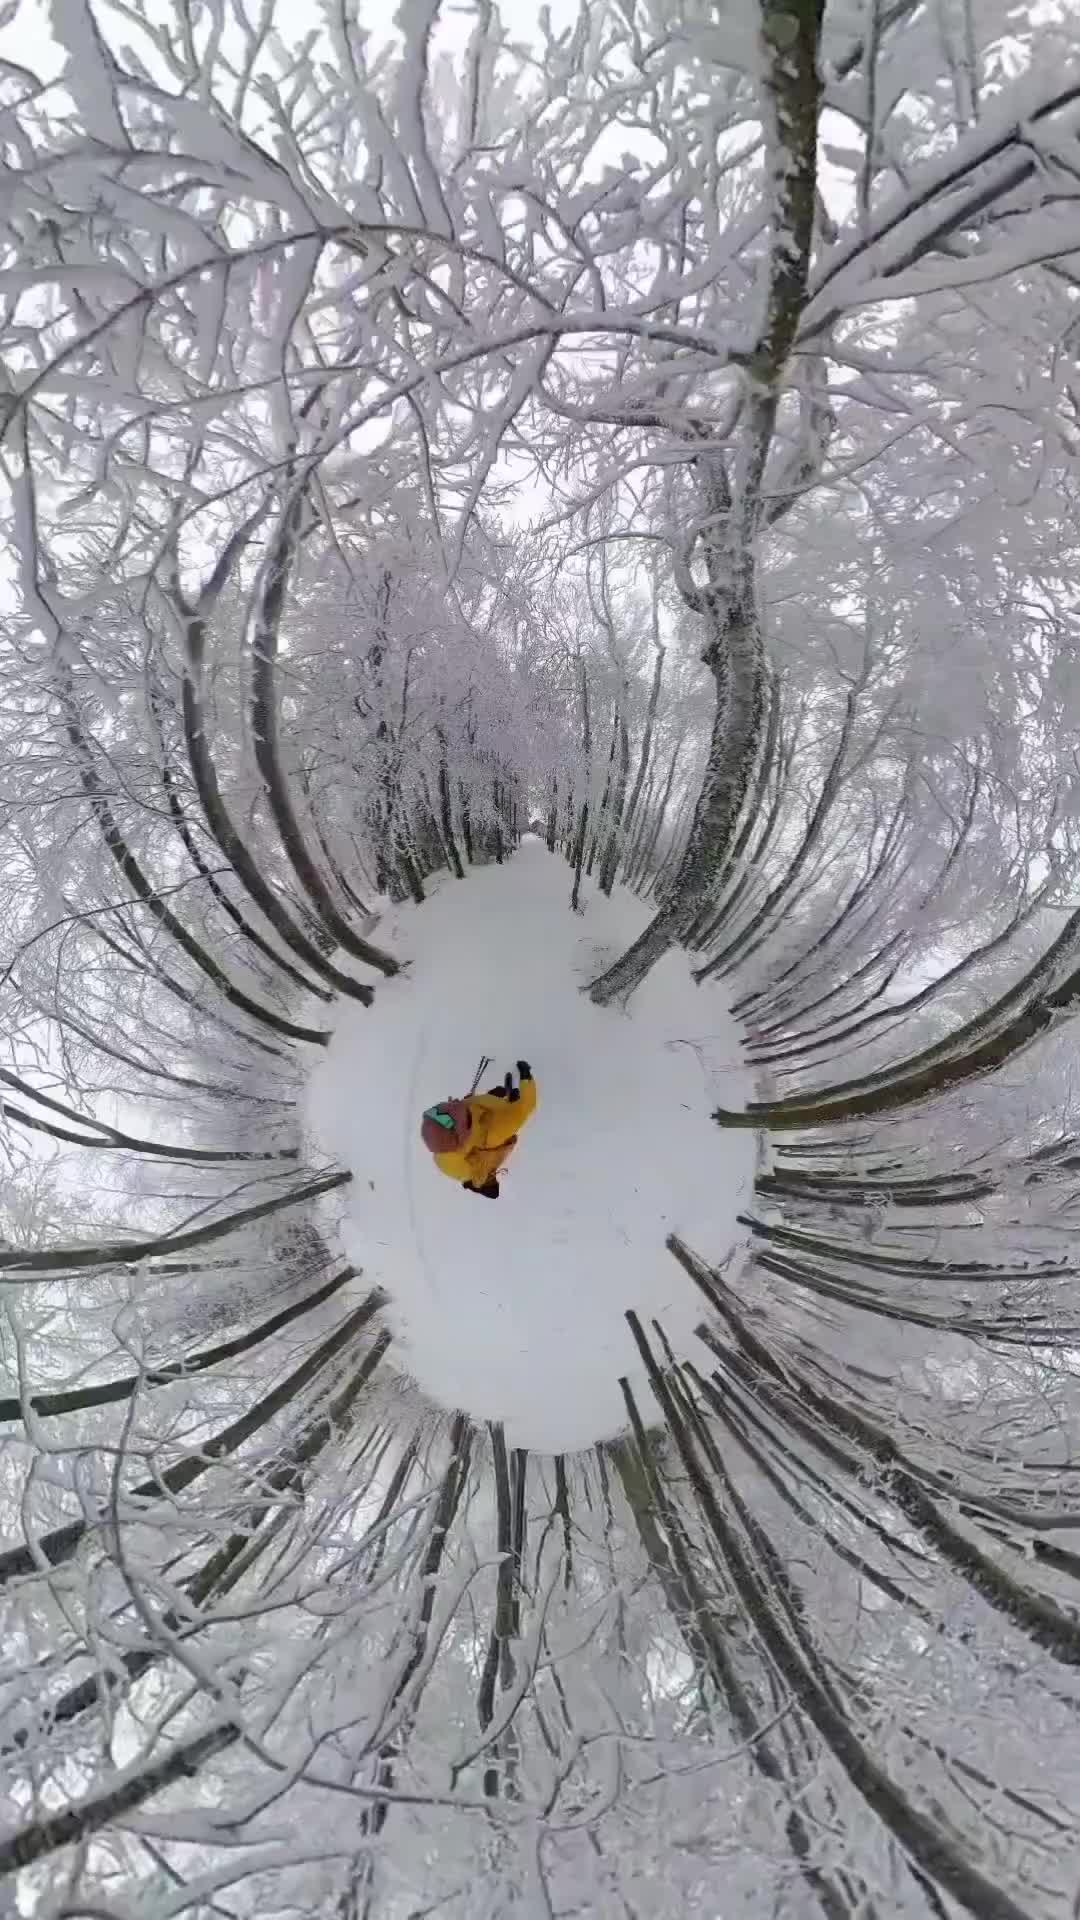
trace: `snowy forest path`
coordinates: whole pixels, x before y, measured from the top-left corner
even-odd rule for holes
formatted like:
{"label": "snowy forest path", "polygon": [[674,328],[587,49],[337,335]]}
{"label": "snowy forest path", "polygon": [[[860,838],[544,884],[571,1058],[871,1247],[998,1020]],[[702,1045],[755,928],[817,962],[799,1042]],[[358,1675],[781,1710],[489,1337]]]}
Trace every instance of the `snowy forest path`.
{"label": "snowy forest path", "polygon": [[[685,955],[674,951],[655,969],[626,1011],[595,1008],[582,991],[601,949],[618,949],[648,917],[639,900],[623,889],[590,899],[584,918],[569,912],[566,864],[529,837],[511,861],[440,881],[428,902],[388,910],[386,935],[414,957],[407,977],[381,987],[374,1010],[342,1008],[328,1054],[312,1082],[307,1121],[316,1140],[354,1173],[343,1234],[349,1256],[390,1293],[396,1347],[422,1390],[440,1405],[505,1423],[508,1444],[548,1452],[576,1451],[622,1428],[626,1420],[618,1375],[638,1372],[624,1311],[661,1319],[676,1350],[692,1352],[701,1302],[664,1247],[673,1232],[710,1260],[721,1261],[742,1233],[736,1217],[749,1198],[753,1174],[753,1139],[718,1136],[710,1110],[742,1082],[738,1036],[720,987],[695,987]],[[538,1113],[505,1169],[499,1203],[482,1205],[436,1171],[419,1138],[419,1115],[432,1101],[465,1092],[480,1054],[491,1055],[493,1081],[520,1056],[533,1063],[539,1094]]]}

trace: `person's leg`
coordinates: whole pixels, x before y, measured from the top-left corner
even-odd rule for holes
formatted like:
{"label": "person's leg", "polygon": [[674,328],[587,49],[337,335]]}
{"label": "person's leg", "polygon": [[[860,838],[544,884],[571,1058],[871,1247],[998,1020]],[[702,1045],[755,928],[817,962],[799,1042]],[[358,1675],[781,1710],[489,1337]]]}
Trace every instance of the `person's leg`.
{"label": "person's leg", "polygon": [[494,1176],[490,1176],[484,1185],[478,1187],[470,1181],[465,1181],[461,1183],[464,1191],[471,1193],[478,1196],[493,1199],[499,1199],[499,1189]]}

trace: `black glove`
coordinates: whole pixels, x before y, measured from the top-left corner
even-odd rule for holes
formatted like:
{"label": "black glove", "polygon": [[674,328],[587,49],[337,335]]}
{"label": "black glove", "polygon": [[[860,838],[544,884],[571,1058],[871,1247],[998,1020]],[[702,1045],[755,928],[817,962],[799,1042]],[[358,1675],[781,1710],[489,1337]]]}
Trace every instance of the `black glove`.
{"label": "black glove", "polygon": [[493,1175],[488,1180],[483,1187],[476,1187],[470,1180],[462,1183],[465,1190],[475,1194],[479,1197],[484,1197],[497,1200],[500,1196],[500,1191]]}
{"label": "black glove", "polygon": [[532,1070],[527,1060],[519,1059],[516,1063],[519,1077],[521,1081],[532,1079]]}
{"label": "black glove", "polygon": [[488,1090],[488,1097],[506,1098],[508,1092],[506,1084],[504,1083]]}

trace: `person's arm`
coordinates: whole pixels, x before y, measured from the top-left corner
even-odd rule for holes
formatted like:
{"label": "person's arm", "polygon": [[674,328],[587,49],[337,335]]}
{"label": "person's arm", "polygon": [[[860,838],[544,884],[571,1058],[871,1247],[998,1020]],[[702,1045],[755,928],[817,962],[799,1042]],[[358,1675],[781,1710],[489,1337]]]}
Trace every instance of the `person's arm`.
{"label": "person's arm", "polygon": [[526,1062],[519,1062],[520,1086],[520,1097],[513,1105],[512,1111],[517,1115],[517,1128],[523,1126],[535,1111],[537,1104],[537,1094],[536,1083]]}
{"label": "person's arm", "polygon": [[530,1074],[522,1077],[520,1094],[511,1099],[493,1095],[472,1096],[470,1105],[473,1112],[476,1149],[496,1151],[509,1143],[535,1110],[537,1102],[535,1083]]}
{"label": "person's arm", "polygon": [[525,1108],[522,1100],[511,1102],[499,1099],[487,1117],[487,1121],[484,1144],[487,1149],[496,1150],[502,1148],[517,1133],[525,1115]]}

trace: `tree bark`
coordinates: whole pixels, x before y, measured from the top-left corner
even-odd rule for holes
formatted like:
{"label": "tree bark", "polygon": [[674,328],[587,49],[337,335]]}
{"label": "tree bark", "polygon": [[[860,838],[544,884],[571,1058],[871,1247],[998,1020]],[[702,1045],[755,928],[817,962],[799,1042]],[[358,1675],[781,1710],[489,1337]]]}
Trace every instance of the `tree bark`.
{"label": "tree bark", "polygon": [[832,804],[841,785],[844,766],[856,715],[856,689],[848,694],[840,737],[816,804],[812,811],[800,844],[782,877],[744,928],[694,975],[699,982],[735,962],[757,930],[767,924],[787,897],[823,833]]}
{"label": "tree bark", "polygon": [[619,711],[617,706],[613,716],[609,753],[607,762],[604,786],[590,847],[586,872],[588,877],[592,876],[601,838],[609,819],[613,778],[619,727]]}
{"label": "tree bark", "polygon": [[546,843],[549,853],[555,853],[557,845],[558,813],[558,788],[557,775],[552,774],[551,797],[546,826]]}
{"label": "tree bark", "polygon": [[715,677],[717,705],[706,767],[685,849],[659,912],[628,951],[588,989],[595,1004],[605,1006],[630,995],[660,958],[687,932],[724,860],[734,832],[758,744],[763,707],[764,660],[756,612],[746,602],[728,618],[717,612],[712,616],[713,636],[704,656]]}
{"label": "tree bark", "polygon": [[630,765],[630,748],[625,703],[620,702],[617,712],[617,723],[619,758],[613,796],[611,800],[607,844],[601,867],[599,882],[601,892],[610,897],[615,880],[623,837],[623,824]]}
{"label": "tree bark", "polygon": [[733,488],[721,455],[711,450],[695,460],[705,515],[697,530],[706,567],[707,587],[695,589],[687,566],[681,588],[685,600],[708,620],[709,635],[702,657],[715,678],[716,710],[710,749],[686,848],[660,911],[631,948],[588,989],[594,1002],[603,1007],[629,995],[666,951],[686,933],[728,855],[757,749],[763,709],[764,654],[756,601],[756,535],[762,516],[762,485],[775,422],[781,380],[806,300],[817,183],[817,133],[821,88],[817,59],[824,0],[764,0],[762,88],[768,164],[774,179],[775,207],[764,323],[750,364],[741,457]]}
{"label": "tree bark", "polygon": [[579,657],[580,689],[582,706],[584,795],[580,807],[572,857],[574,876],[571,898],[571,907],[574,912],[579,911],[582,876],[589,817],[589,786],[591,775],[592,738],[590,707],[585,659]]}
{"label": "tree bark", "polygon": [[272,814],[290,863],[330,934],[349,954],[390,978],[400,970],[395,958],[355,934],[338,909],[305,844],[280,756],[275,673],[279,633],[287,585],[295,556],[297,534],[303,499],[301,492],[283,516],[267,557],[254,627],[251,718],[256,758]]}
{"label": "tree bark", "polygon": [[464,872],[454,833],[453,815],[447,744],[444,732],[440,728],[437,732],[440,751],[438,775],[438,789],[442,837],[452,873],[458,879],[464,878]]}
{"label": "tree bark", "polygon": [[[200,1443],[191,1453],[123,1494],[123,1500],[140,1503],[135,1509],[166,1494],[182,1492],[200,1478],[216,1460],[227,1458],[298,1396],[323,1368],[333,1363],[355,1332],[365,1325],[384,1303],[385,1297],[377,1287],[343,1324],[336,1328],[295,1370],[238,1419]],[[0,1583],[40,1568],[43,1559],[54,1567],[70,1559],[91,1528],[85,1519],[59,1526],[36,1538],[33,1545],[12,1548],[0,1553]]]}
{"label": "tree bark", "polygon": [[470,865],[474,864],[474,848],[472,828],[471,806],[468,792],[464,782],[459,782],[459,798],[462,838],[466,859]]}
{"label": "tree bark", "polygon": [[329,1032],[301,1027],[256,1002],[233,983],[212,956],[162,900],[122,834],[105,797],[92,760],[90,746],[79,720],[69,675],[61,688],[68,736],[77,751],[81,781],[106,846],[137,897],[229,1003],[283,1037],[327,1045]]}
{"label": "tree bark", "polygon": [[638,807],[650,765],[655,722],[661,688],[662,676],[666,650],[658,644],[657,654],[642,740],[637,771],[626,817],[626,827],[628,835],[635,825]]}

